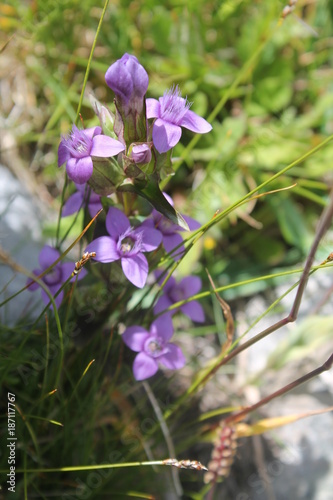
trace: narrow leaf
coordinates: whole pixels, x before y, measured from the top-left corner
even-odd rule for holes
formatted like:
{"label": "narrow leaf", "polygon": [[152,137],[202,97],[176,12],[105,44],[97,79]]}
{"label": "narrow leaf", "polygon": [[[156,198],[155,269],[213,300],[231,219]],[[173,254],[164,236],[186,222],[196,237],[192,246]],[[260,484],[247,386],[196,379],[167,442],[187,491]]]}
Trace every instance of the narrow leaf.
{"label": "narrow leaf", "polygon": [[145,181],[136,181],[134,179],[130,182],[123,183],[120,190],[134,192],[141,196],[150,202],[156,210],[169,219],[175,224],[186,230],[189,230],[188,225],[180,213],[175,210],[169,203],[160,189],[158,181],[156,176],[152,175]]}
{"label": "narrow leaf", "polygon": [[324,409],[312,411],[304,413],[290,415],[270,418],[261,420],[251,425],[244,423],[238,423],[236,427],[237,429],[237,433],[239,437],[249,437],[249,436],[261,434],[267,431],[275,429],[289,424],[295,422],[299,420],[307,417],[321,414],[333,411],[333,407],[329,407]]}
{"label": "narrow leaf", "polygon": [[221,306],[222,310],[226,323],[226,334],[227,338],[225,343],[223,344],[221,352],[223,354],[231,347],[234,333],[234,320],[231,311],[230,307],[227,302],[226,302],[220,297],[216,291],[216,287],[211,276],[210,275],[207,269],[206,270],[207,274],[212,287],[213,287],[215,295],[217,299]]}

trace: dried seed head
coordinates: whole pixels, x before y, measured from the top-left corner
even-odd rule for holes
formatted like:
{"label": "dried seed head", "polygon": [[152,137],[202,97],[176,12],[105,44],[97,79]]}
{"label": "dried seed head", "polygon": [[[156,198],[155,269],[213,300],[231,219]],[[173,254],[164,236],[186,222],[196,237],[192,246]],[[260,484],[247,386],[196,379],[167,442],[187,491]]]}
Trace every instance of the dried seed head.
{"label": "dried seed head", "polygon": [[194,460],[188,460],[190,459],[185,460],[181,460],[179,461],[176,459],[168,458],[170,459],[163,460],[163,464],[166,465],[170,465],[176,467],[180,469],[189,469],[201,471],[201,470],[206,471],[208,471],[208,469],[198,461]]}
{"label": "dried seed head", "polygon": [[237,435],[235,427],[226,425],[221,421],[220,428],[218,431],[210,461],[208,464],[208,472],[204,475],[204,480],[206,484],[216,481],[219,477],[228,477],[230,470],[237,447]]}
{"label": "dried seed head", "polygon": [[96,257],[96,252],[84,252],[81,259],[75,263],[75,267],[73,273],[75,275],[77,275],[81,270],[86,263],[92,258]]}

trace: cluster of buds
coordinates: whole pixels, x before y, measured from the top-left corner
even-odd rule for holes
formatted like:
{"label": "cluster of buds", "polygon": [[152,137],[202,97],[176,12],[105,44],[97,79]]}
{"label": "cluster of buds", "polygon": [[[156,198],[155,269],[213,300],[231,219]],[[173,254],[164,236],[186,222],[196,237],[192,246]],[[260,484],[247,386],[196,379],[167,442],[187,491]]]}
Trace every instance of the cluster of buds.
{"label": "cluster of buds", "polygon": [[106,83],[114,93],[115,113],[110,112],[107,107],[94,100],[94,108],[101,125],[81,130],[74,125],[69,136],[62,138],[58,151],[58,167],[66,163],[67,176],[78,185],[88,184],[95,195],[107,196],[117,191],[131,191],[147,199],[156,209],[175,223],[187,229],[187,225],[163,195],[159,188],[159,180],[172,173],[171,160],[172,148],[179,142],[183,127],[198,133],[208,133],[212,128],[210,124],[189,109],[191,105],[186,98],[182,98],[178,87],[173,87],[158,99],[146,99],[149,79],[146,71],[134,55],[124,54],[123,57],[110,66],[105,75]]}
{"label": "cluster of buds", "polygon": [[228,476],[230,471],[237,448],[237,436],[236,429],[232,426],[226,425],[223,421],[220,425],[215,443],[210,462],[208,464],[208,470],[204,477],[205,484],[211,483],[215,483],[219,477],[223,478]]}

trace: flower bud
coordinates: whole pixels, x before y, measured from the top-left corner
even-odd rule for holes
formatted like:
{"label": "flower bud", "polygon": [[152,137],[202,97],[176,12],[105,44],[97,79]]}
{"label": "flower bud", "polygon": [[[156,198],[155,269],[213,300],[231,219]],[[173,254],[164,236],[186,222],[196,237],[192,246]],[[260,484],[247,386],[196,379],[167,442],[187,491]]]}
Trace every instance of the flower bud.
{"label": "flower bud", "polygon": [[117,99],[128,105],[129,101],[134,100],[142,100],[148,88],[148,74],[136,57],[125,53],[122,57],[109,67],[106,73],[105,78],[107,84],[115,94]]}
{"label": "flower bud", "polygon": [[150,146],[146,143],[141,143],[143,144],[134,144],[131,150],[131,157],[137,165],[138,164],[146,164],[150,163],[152,155],[151,154],[151,150]]}
{"label": "flower bud", "polygon": [[115,95],[116,116],[114,126],[114,130],[119,140],[123,140],[128,147],[133,142],[145,142],[147,139],[147,124],[145,100],[145,94],[147,90],[149,81],[147,72],[139,62],[136,57],[125,53],[123,57],[110,66],[106,73],[105,78],[107,84],[113,91]]}

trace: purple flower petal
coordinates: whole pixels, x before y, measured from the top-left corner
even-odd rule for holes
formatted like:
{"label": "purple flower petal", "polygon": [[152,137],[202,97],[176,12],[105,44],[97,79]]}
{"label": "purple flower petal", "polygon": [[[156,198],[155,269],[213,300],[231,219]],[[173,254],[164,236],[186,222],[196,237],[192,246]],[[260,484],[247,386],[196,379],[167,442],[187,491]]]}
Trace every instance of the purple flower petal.
{"label": "purple flower petal", "polygon": [[135,352],[139,352],[143,350],[145,341],[150,335],[144,328],[135,325],[127,328],[121,337],[126,345]]}
{"label": "purple flower petal", "polygon": [[151,148],[148,144],[144,143],[142,144],[138,144],[133,146],[131,153],[131,157],[134,161],[135,163],[140,164],[145,164],[150,162],[151,160]]}
{"label": "purple flower petal", "polygon": [[[155,306],[154,307],[154,314],[156,315],[163,311],[172,305],[172,303],[168,296],[166,295],[162,295],[157,301]],[[172,314],[176,312],[176,309],[170,311],[170,314]]]}
{"label": "purple flower petal", "polygon": [[174,202],[170,195],[166,194],[168,193],[163,192],[163,195],[167,200],[172,207],[174,206]]}
{"label": "purple flower petal", "polygon": [[[65,292],[61,291],[58,296],[54,298],[55,302],[57,308],[59,308],[61,304],[63,299],[64,293]],[[45,304],[46,305],[50,303],[50,299],[46,292],[42,289],[41,292],[42,299]],[[53,311],[53,306],[51,302],[51,308]],[[54,295],[54,293],[50,290],[52,295]]]}
{"label": "purple flower petal", "polygon": [[93,156],[106,158],[111,157],[116,155],[122,151],[124,151],[125,147],[121,142],[114,139],[110,137],[103,135],[98,135],[93,138],[92,143],[92,147],[90,151],[90,155]]}
{"label": "purple flower petal", "polygon": [[205,318],[204,311],[201,305],[198,301],[194,300],[181,306],[179,309],[193,321],[201,323],[205,321]]}
{"label": "purple flower petal", "polygon": [[[61,265],[61,281],[64,282],[69,278],[74,270],[75,266],[76,265],[72,262],[66,262],[62,264]],[[79,274],[78,277],[80,276]]]}
{"label": "purple flower petal", "polygon": [[125,257],[121,258],[121,263],[123,271],[127,279],[133,284],[139,288],[143,288],[146,282],[148,274],[148,263],[144,255],[139,253],[139,254],[126,258]]}
{"label": "purple flower petal", "polygon": [[107,85],[112,89],[115,94],[127,103],[131,99],[136,97],[143,98],[147,90],[149,81],[147,72],[146,71],[135,56],[126,53],[118,60],[109,67],[106,73],[105,78]]}
{"label": "purple flower petal", "polygon": [[93,201],[89,201],[88,208],[90,216],[93,218],[102,207],[102,204],[99,196],[99,200]]}
{"label": "purple flower petal", "polygon": [[169,235],[163,235],[163,244],[167,253],[171,253],[172,252],[174,248],[181,244],[181,245],[177,250],[173,256],[173,257],[176,261],[175,255],[177,254],[177,259],[179,259],[180,255],[178,256],[179,252],[181,254],[184,250],[183,241],[182,237],[177,233]]}
{"label": "purple flower petal", "polygon": [[202,284],[201,279],[197,276],[187,276],[180,281],[179,286],[181,286],[184,291],[184,295],[187,299],[188,298],[196,294],[201,290]]}
{"label": "purple flower petal", "polygon": [[148,98],[147,100],[146,98],[146,114],[148,119],[153,118],[158,118],[160,115],[160,104],[158,100],[152,98]]}
{"label": "purple flower petal", "polygon": [[90,156],[86,156],[78,159],[74,158],[71,158],[67,161],[66,168],[68,176],[73,181],[78,184],[83,184],[89,180],[93,172],[93,164],[92,160]]}
{"label": "purple flower petal", "polygon": [[77,191],[69,197],[65,204],[64,204],[62,212],[62,217],[65,217],[77,212],[82,208],[84,203],[83,196],[81,192]]}
{"label": "purple flower petal", "polygon": [[[86,195],[87,185],[85,184],[78,184],[74,183],[76,187],[77,191],[80,191],[78,192],[82,193],[82,197],[84,198],[85,193]],[[89,186],[88,187],[89,189]]]}
{"label": "purple flower petal", "polygon": [[209,132],[212,128],[210,124],[204,119],[200,117],[195,113],[189,110],[191,104],[185,99],[181,97],[181,93],[178,86],[174,86],[164,93],[163,97],[160,97],[158,103],[152,99],[147,101],[147,118],[157,118],[153,126],[153,139],[154,145],[158,152],[162,153],[167,151],[173,147],[179,142],[181,135],[181,127],[183,126],[195,132],[202,133]]}
{"label": "purple flower petal", "polygon": [[50,284],[45,283],[47,286],[52,295],[54,296],[62,286],[63,284],[62,280],[57,282],[49,285]]}
{"label": "purple flower petal", "polygon": [[153,126],[153,132],[152,136],[154,145],[158,152],[162,153],[166,152],[176,145],[179,141],[181,137],[182,132],[180,126],[179,126],[158,118],[155,122]]}
{"label": "purple flower petal", "polygon": [[155,250],[160,244],[162,240],[162,234],[158,230],[140,226],[132,232],[135,234],[142,232],[142,244],[141,248],[143,252],[149,252]]}
{"label": "purple flower petal", "polygon": [[[167,274],[165,271],[161,270],[156,270],[155,273],[154,272],[157,282],[157,283],[161,284],[164,280],[166,278]],[[167,281],[163,288],[164,294],[176,284],[176,280],[175,280],[174,276],[170,276]]]}
{"label": "purple flower petal", "polygon": [[[29,286],[28,290],[30,291],[34,291],[38,289],[40,285],[36,282],[33,282],[33,280],[29,278],[27,281],[26,286],[31,285]],[[44,271],[41,269],[34,269],[31,273],[35,275],[38,276]],[[32,284],[30,285],[30,283],[34,283]]]}
{"label": "purple flower petal", "polygon": [[100,135],[102,132],[102,128],[99,126],[95,126],[93,127],[92,127],[85,129],[84,130],[85,135],[91,139],[97,135]]}
{"label": "purple flower petal", "polygon": [[146,218],[140,225],[141,228],[146,227],[150,228],[151,229],[155,229],[156,227],[155,223],[153,219],[149,217],[150,218]]}
{"label": "purple flower petal", "polygon": [[204,134],[202,133],[207,133],[212,130],[212,126],[203,118],[199,116],[195,113],[192,111],[188,110],[181,120],[182,121],[178,124],[194,132]]}
{"label": "purple flower petal", "polygon": [[67,147],[66,148],[66,144],[64,140],[61,140],[61,141],[58,148],[58,167],[62,166],[70,157],[70,154]]}
{"label": "purple flower petal", "polygon": [[60,255],[59,251],[52,247],[48,245],[45,245],[41,251],[39,255],[39,263],[43,271],[47,269],[50,265],[60,257]]}
{"label": "purple flower petal", "polygon": [[133,83],[132,78],[130,74],[122,64],[119,64],[119,60],[112,64],[108,69],[105,75],[105,79],[108,86],[113,90],[115,94],[119,96],[126,101],[129,101],[131,96],[133,92]]}
{"label": "purple flower petal", "polygon": [[162,338],[165,342],[168,342],[171,338],[174,332],[173,327],[171,316],[170,314],[164,314],[155,320],[151,325],[150,329],[150,333],[152,337],[158,337]]}
{"label": "purple flower petal", "polygon": [[154,358],[150,357],[145,352],[140,352],[136,357],[133,364],[133,373],[136,380],[143,380],[148,378],[154,375],[158,370],[158,365]]}
{"label": "purple flower petal", "polygon": [[107,236],[103,236],[94,240],[86,247],[85,252],[96,252],[96,256],[94,259],[100,262],[106,263],[115,261],[119,259],[120,257],[117,250],[116,242],[111,238]]}
{"label": "purple flower petal", "polygon": [[[200,228],[201,226],[200,222],[188,216],[184,215],[183,216],[183,217],[187,223],[190,230],[190,231],[194,231]],[[183,230],[184,229],[180,227],[179,230]]]}
{"label": "purple flower petal", "polygon": [[130,228],[130,223],[128,219],[122,211],[114,207],[110,207],[108,211],[106,218],[106,228],[108,232],[113,239],[117,239]]}
{"label": "purple flower petal", "polygon": [[159,357],[158,360],[159,362],[169,369],[178,369],[182,368],[185,364],[186,361],[181,349],[176,345],[170,342],[167,346],[168,352]]}
{"label": "purple flower petal", "polygon": [[[67,262],[61,265],[62,277],[62,282],[65,282],[71,275],[74,270],[75,266],[75,264],[71,262]],[[73,282],[77,279],[78,280],[82,280],[88,273],[86,269],[82,268],[80,272],[76,275],[72,277],[71,282]]]}

